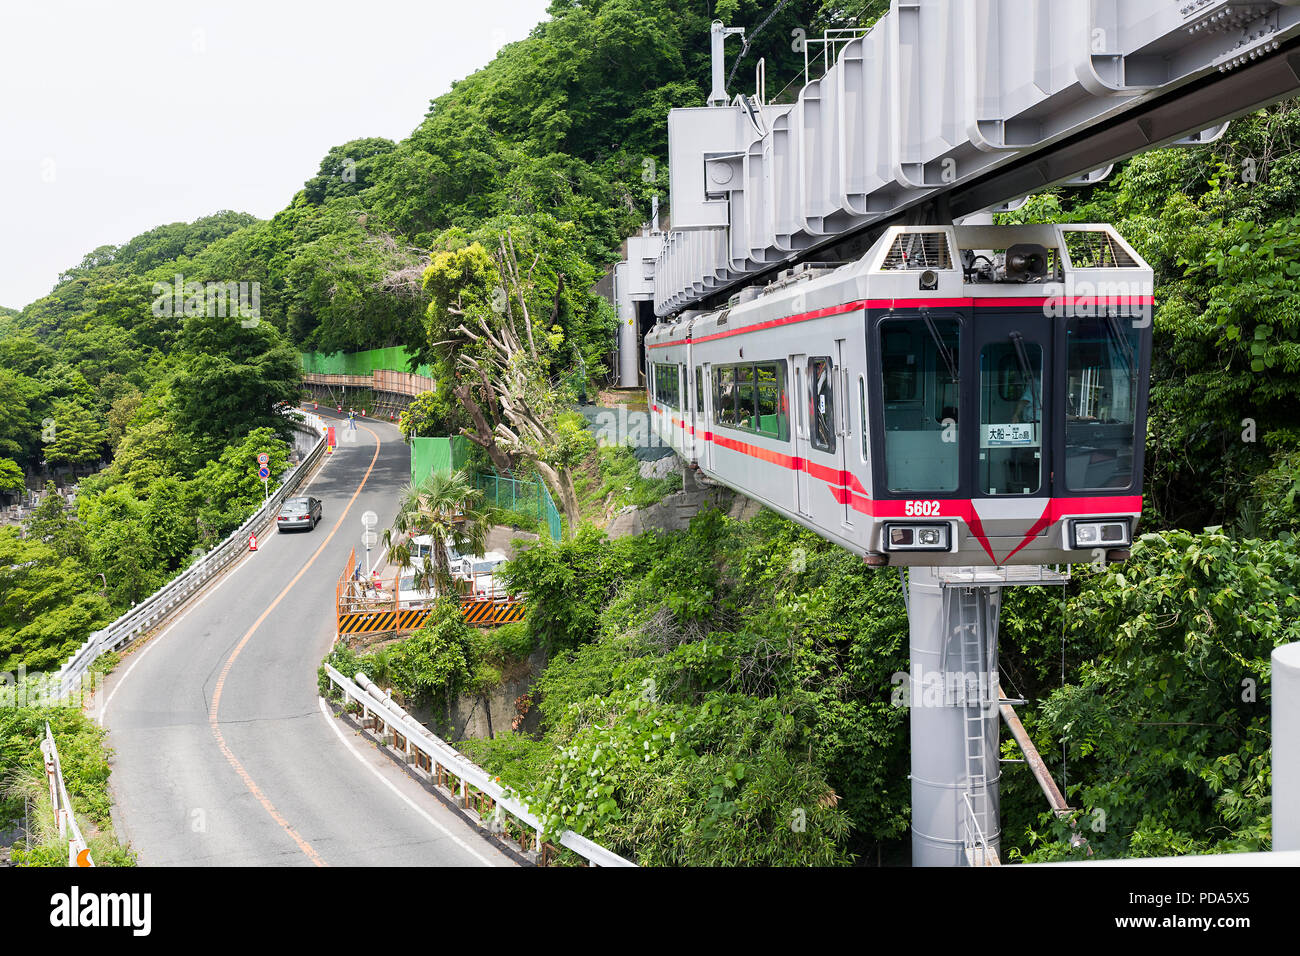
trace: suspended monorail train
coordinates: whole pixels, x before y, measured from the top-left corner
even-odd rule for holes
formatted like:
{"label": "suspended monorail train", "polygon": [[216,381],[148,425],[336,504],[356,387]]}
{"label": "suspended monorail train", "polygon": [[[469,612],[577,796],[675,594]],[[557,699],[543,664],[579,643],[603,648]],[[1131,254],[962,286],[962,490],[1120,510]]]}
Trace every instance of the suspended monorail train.
{"label": "suspended monorail train", "polygon": [[1123,559],[1133,539],[1142,506],[1143,449],[1152,343],[1153,271],[1110,226],[1070,224],[1022,226],[901,226],[888,229],[861,260],[845,264],[805,264],[786,271],[764,288],[745,289],[719,311],[686,313],[659,324],[646,336],[646,368],[652,428],[692,467],[876,564],[996,567]]}

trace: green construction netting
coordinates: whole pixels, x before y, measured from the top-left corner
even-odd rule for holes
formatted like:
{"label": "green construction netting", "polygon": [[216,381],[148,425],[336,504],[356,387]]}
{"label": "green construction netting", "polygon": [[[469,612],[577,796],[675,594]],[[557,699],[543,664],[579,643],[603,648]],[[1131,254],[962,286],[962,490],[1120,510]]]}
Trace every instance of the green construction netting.
{"label": "green construction netting", "polygon": [[[367,375],[377,370],[385,370],[410,373],[409,354],[403,346],[352,353],[301,353],[303,371],[308,373],[331,374]],[[421,365],[415,369],[415,374],[432,377],[433,373],[429,366]]]}
{"label": "green construction netting", "polygon": [[419,485],[434,472],[445,474],[465,467],[469,459],[470,449],[468,440],[462,436],[451,437],[416,437],[411,439],[411,480],[414,485]]}

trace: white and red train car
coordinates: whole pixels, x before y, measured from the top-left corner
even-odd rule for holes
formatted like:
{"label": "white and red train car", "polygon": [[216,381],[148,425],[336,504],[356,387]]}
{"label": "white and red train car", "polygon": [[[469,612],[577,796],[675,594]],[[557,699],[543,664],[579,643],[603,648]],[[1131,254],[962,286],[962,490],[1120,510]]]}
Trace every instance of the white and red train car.
{"label": "white and red train car", "polygon": [[1142,508],[1143,451],[1151,354],[1152,270],[1110,226],[1069,224],[1029,226],[912,226],[891,228],[855,263],[792,269],[762,290],[748,289],[719,311],[685,314],[657,325],[646,337],[646,369],[652,425],[657,435],[701,472],[878,564],[972,566],[1067,563],[1126,557]]}

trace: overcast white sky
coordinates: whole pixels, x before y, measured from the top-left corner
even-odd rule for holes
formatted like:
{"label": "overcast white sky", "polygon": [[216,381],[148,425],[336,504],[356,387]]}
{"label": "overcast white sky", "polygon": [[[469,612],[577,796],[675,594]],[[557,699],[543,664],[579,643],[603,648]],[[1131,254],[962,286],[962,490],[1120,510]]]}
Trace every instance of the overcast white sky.
{"label": "overcast white sky", "polygon": [[0,306],[20,308],[52,289],[58,274],[100,245],[121,243],[152,227],[232,208],[266,218],[285,206],[331,146],[364,136],[405,137],[420,123],[430,100],[491,59],[502,45],[522,38],[545,16],[546,0],[407,0],[223,0],[0,0]]}

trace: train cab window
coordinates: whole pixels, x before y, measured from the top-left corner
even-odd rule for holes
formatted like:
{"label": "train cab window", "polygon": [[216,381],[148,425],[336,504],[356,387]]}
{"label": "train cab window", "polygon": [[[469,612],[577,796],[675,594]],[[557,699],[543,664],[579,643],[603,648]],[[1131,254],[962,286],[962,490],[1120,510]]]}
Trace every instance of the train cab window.
{"label": "train cab window", "polygon": [[1128,488],[1132,485],[1137,418],[1139,333],[1130,320],[1108,317],[1076,319],[1067,326],[1066,368],[1065,486],[1072,491]]}
{"label": "train cab window", "polygon": [[655,396],[657,402],[671,408],[677,409],[681,407],[679,379],[679,366],[674,364],[658,364],[654,364]]}
{"label": "train cab window", "polygon": [[830,357],[810,358],[808,365],[808,379],[810,395],[810,440],[813,447],[826,452],[834,452],[836,447],[836,436],[834,428],[834,410],[833,366]]}
{"label": "train cab window", "polygon": [[957,318],[925,317],[886,320],[880,324],[880,344],[883,404],[885,486],[892,492],[952,492],[959,487],[959,369],[961,325]]}
{"label": "train cab window", "polygon": [[1043,351],[1040,344],[1025,341],[1019,332],[1014,332],[1007,340],[986,344],[980,354],[980,403],[981,419],[978,469],[981,492],[991,495],[1020,495],[1037,493],[1042,485]]}
{"label": "train cab window", "polygon": [[884,399],[886,403],[895,402],[910,402],[916,400],[917,372],[912,338],[913,330],[888,331],[888,326],[882,326],[882,355],[895,357],[895,361],[885,363],[883,369]]}

